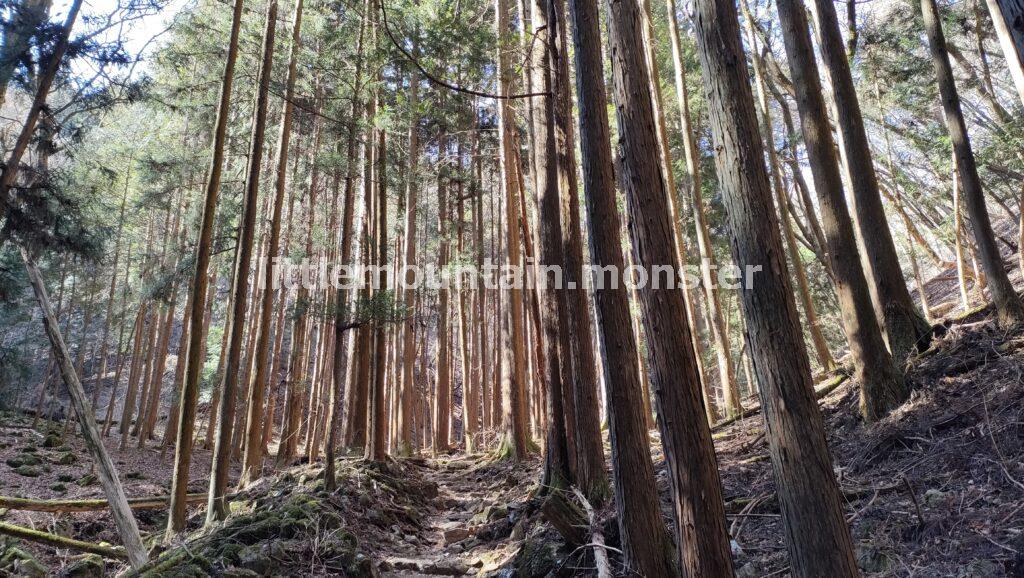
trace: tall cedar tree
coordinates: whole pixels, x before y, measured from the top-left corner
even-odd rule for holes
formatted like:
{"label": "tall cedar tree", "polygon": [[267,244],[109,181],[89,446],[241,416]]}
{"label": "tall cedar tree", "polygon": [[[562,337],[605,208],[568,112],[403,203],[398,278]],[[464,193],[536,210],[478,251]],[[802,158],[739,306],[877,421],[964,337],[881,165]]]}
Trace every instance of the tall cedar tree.
{"label": "tall cedar tree", "polygon": [[697,0],[694,21],[716,155],[716,166],[722,186],[734,260],[740,267],[761,266],[761,272],[740,293],[748,343],[759,388],[776,485],[790,555],[791,573],[797,577],[836,576],[858,576],[850,535],[845,522],[838,487],[834,477],[796,308],[794,303],[777,222],[746,67],[734,65],[744,61],[735,6],[732,0]]}
{"label": "tall cedar tree", "polygon": [[[277,292],[273,288],[274,262],[280,251],[281,226],[292,118],[296,63],[294,58],[290,58],[277,147],[274,188],[272,200],[269,238],[262,268],[256,275],[261,275],[263,283],[257,329],[258,333],[253,356],[254,373],[248,390],[248,406],[245,425],[245,443],[239,484],[242,488],[262,476],[263,457],[262,433],[264,414],[263,399],[268,381],[273,377],[268,375],[270,342],[272,331],[273,309]],[[277,0],[271,0],[268,10],[264,50],[264,66],[271,69],[276,29]],[[272,9],[274,13],[273,20],[270,15]]]}
{"label": "tall cedar tree", "polygon": [[235,0],[226,59],[214,131],[211,166],[207,183],[196,252],[196,265],[192,285],[192,310],[190,314],[190,336],[188,344],[186,373],[178,419],[174,472],[172,479],[170,510],[166,538],[171,539],[184,528],[187,503],[187,488],[192,454],[196,407],[199,391],[200,371],[205,361],[200,354],[203,349],[202,340],[205,336],[202,330],[205,314],[204,307],[206,300],[209,262],[211,256],[215,216],[226,149],[227,126],[230,114],[230,101],[234,70],[238,54],[239,37],[244,0]]}
{"label": "tall cedar tree", "polygon": [[[216,409],[219,413],[218,426],[215,440],[207,508],[207,523],[223,520],[228,514],[226,495],[231,458],[232,432],[236,409],[236,396],[242,361],[242,342],[245,331],[250,270],[257,223],[259,188],[262,165],[276,26],[277,3],[272,0],[268,5],[256,99],[248,165],[237,246],[229,314],[226,324],[229,335],[220,403]],[[270,293],[270,287],[265,287],[265,293]]]}
{"label": "tall cedar tree", "polygon": [[[701,383],[692,346],[683,293],[677,288],[655,288],[650,284],[638,290],[650,360],[650,375],[672,491],[672,502],[676,520],[677,542],[684,574],[695,576],[723,576],[732,574],[732,563],[721,488],[710,430],[701,400]],[[651,272],[667,265],[675,272],[680,266],[668,199],[669,191],[657,157],[650,153],[659,147],[643,40],[639,0],[609,1],[607,5],[614,96],[619,136],[622,173],[621,180],[626,196],[635,263]]]}
{"label": "tall cedar tree", "polygon": [[926,349],[931,336],[931,327],[913,303],[902,272],[884,209],[860,106],[832,0],[814,0],[818,22],[817,30],[823,61],[830,78],[837,114],[837,125],[852,193],[850,197],[854,211],[854,220],[859,237],[865,274],[871,291],[877,318],[886,336],[890,352],[897,363],[902,364],[914,351]]}
{"label": "tall cedar tree", "polygon": [[803,4],[801,0],[777,0],[777,7],[801,120],[801,128],[821,210],[824,230],[844,327],[853,359],[856,381],[860,384],[862,414],[869,421],[880,419],[908,398],[909,387],[886,346],[873,308],[869,287],[865,277],[854,234],[853,224],[846,204],[832,136]]}
{"label": "tall cedar tree", "polygon": [[[599,337],[602,344],[604,376],[617,516],[621,545],[627,566],[643,576],[670,576],[671,561],[668,555],[668,534],[660,519],[660,509],[651,457],[638,359],[638,350],[630,312],[628,289],[617,285],[594,291]],[[597,0],[570,0],[572,19],[584,194],[590,228],[591,255],[594,266],[624,270],[625,262],[619,236],[620,227],[610,140],[599,10]]]}

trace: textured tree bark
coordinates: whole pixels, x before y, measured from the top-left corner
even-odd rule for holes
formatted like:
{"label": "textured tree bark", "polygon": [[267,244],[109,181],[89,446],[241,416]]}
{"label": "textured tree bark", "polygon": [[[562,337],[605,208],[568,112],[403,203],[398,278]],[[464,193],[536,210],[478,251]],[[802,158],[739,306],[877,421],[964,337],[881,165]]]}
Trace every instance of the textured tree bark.
{"label": "textured tree bark", "polygon": [[830,78],[837,117],[837,129],[845,155],[847,172],[851,186],[854,223],[863,252],[862,259],[864,270],[872,296],[876,314],[895,362],[900,365],[916,350],[925,350],[931,338],[931,326],[922,316],[911,299],[899,262],[886,216],[860,107],[843,43],[834,6],[831,0],[814,0],[818,22],[817,30],[823,61]]}
{"label": "textured tree bark", "polygon": [[777,5],[801,119],[801,126],[822,214],[825,235],[844,327],[850,347],[856,378],[860,386],[862,415],[869,421],[880,419],[904,402],[909,395],[909,388],[885,344],[872,302],[869,287],[863,271],[852,223],[843,193],[842,182],[813,52],[804,8],[794,0],[778,0]]}
{"label": "textured tree bark", "polygon": [[[937,6],[934,0],[921,0],[924,25],[929,41],[931,55],[937,79],[946,124],[953,146],[953,153],[974,235],[980,261],[988,282],[989,292],[997,313],[998,323],[1006,328],[1024,322],[1024,307],[1008,278],[995,239],[985,202],[984,193],[977,168],[952,71],[945,48],[946,43]],[[1011,0],[1005,0],[1000,4],[1005,7],[1011,4]]]}
{"label": "textured tree bark", "polygon": [[771,191],[746,66],[735,66],[745,61],[741,46],[735,5],[732,0],[697,0],[694,21],[709,110],[717,172],[720,176],[735,262],[741,267],[762,266],[761,274],[739,292],[746,325],[745,331],[763,406],[770,453],[786,534],[792,575],[799,577],[836,576],[858,576],[850,535],[846,525],[818,406],[814,394],[811,373],[784,257],[779,227],[775,217]]}
{"label": "textured tree bark", "polygon": [[[458,331],[462,386],[463,435],[466,453],[474,453],[477,447],[479,412],[479,403],[478,384],[471,379],[471,356],[472,348],[469,325],[469,316],[471,289],[467,286],[460,285],[457,290],[458,298]],[[465,200],[466,196],[464,184],[461,180],[457,183],[456,222],[456,230],[458,259],[462,259],[466,256],[465,233]],[[463,164],[462,146],[460,144],[458,157],[459,171],[469,172]],[[475,186],[473,186],[470,195],[475,194]]]}
{"label": "textured tree bark", "polygon": [[[354,357],[356,361],[350,369],[349,386],[346,393],[347,417],[345,442],[346,446],[365,451],[369,384],[371,377],[370,355],[372,346],[372,329],[365,325],[359,328],[354,347]],[[363,239],[371,239],[373,231],[373,201],[374,171],[372,137],[371,129],[369,127],[364,137],[363,154],[363,193],[364,207],[361,227]],[[366,272],[358,298],[366,303],[372,296],[371,284]],[[365,111],[365,118],[372,118],[376,115],[377,107],[376,94],[368,96]],[[376,43],[376,30],[374,22],[369,21],[367,44],[373,47]],[[369,243],[363,242],[361,248],[361,261],[365,265],[370,263]]]}
{"label": "textured tree bark", "polygon": [[142,542],[139,531],[114,465],[105,447],[91,407],[74,368],[72,360],[61,334],[40,273],[33,259],[24,247],[20,249],[30,282],[43,314],[44,328],[53,348],[62,378],[68,389],[75,412],[81,426],[86,446],[92,455],[97,467],[96,471],[111,509],[112,516],[133,568],[137,569],[147,563],[148,557]]}
{"label": "textured tree bark", "polygon": [[678,22],[674,0],[667,0],[667,10],[669,18],[669,31],[672,48],[674,76],[687,169],[690,177],[690,188],[703,287],[710,320],[710,325],[723,393],[726,400],[727,417],[734,417],[743,411],[734,369],[729,355],[732,350],[727,325],[721,310],[718,287],[718,268],[714,255],[703,203],[702,180],[700,172],[699,152],[690,116],[689,100],[682,61]]}
{"label": "textured tree bark", "polygon": [[[658,288],[648,284],[638,289],[648,344],[652,385],[671,486],[681,564],[684,574],[695,576],[728,576],[733,572],[720,483],[711,436],[701,399],[701,381],[694,352],[684,293],[678,289]],[[607,5],[613,85],[617,115],[622,173],[621,180],[627,201],[633,250],[636,264],[652,272],[665,265],[678,272],[680,266],[665,175],[654,152],[659,148],[657,122],[651,100],[649,71],[644,57],[645,47],[642,30],[642,8],[637,0],[618,2],[609,0]]]}
{"label": "textured tree bark", "polygon": [[[368,441],[364,456],[368,461],[383,462],[387,455],[387,417],[385,397],[387,370],[387,326],[385,320],[377,320],[374,325],[374,377],[369,398],[369,412]],[[377,254],[376,265],[381,268],[378,278],[378,290],[385,294],[389,291],[388,278],[383,268],[387,266],[388,236],[386,176],[387,159],[385,130],[378,130],[376,159],[377,163],[376,179],[377,185],[375,193],[377,225],[376,229]]]}
{"label": "textured tree bark", "polygon": [[396,453],[401,456],[410,455],[412,451],[413,425],[413,401],[416,384],[414,373],[414,366],[416,357],[415,326],[417,318],[414,314],[418,291],[411,286],[416,281],[414,271],[417,261],[417,213],[418,209],[420,148],[419,75],[415,71],[410,74],[408,97],[408,107],[412,111],[408,137],[408,159],[406,187],[404,245],[405,282],[404,299],[406,317],[401,327],[402,348],[401,373],[398,409],[398,442],[396,446]]}
{"label": "textured tree bark", "polygon": [[[517,461],[525,459],[528,450],[527,417],[525,409],[526,363],[523,293],[521,288],[513,287],[508,290],[509,307],[505,315],[502,351],[508,353],[496,391],[501,391],[503,422],[504,431],[501,452]],[[519,158],[514,142],[515,127],[513,111],[509,99],[502,99],[498,104],[499,158],[504,203],[505,253],[505,264],[514,267],[521,267],[519,216],[520,212],[520,192],[516,174]],[[512,94],[512,68],[510,48],[512,37],[510,21],[510,8],[508,0],[495,0],[499,85],[499,93],[505,95]]]}
{"label": "textured tree bark", "polygon": [[833,370],[836,364],[821,329],[820,321],[810,292],[808,280],[792,225],[792,221],[788,206],[788,194],[785,188],[782,176],[782,169],[772,139],[774,128],[764,78],[763,66],[752,24],[752,18],[746,0],[742,0],[741,5],[744,17],[754,74],[754,79],[757,90],[762,125],[761,132],[768,141],[766,146],[772,183],[776,196],[777,211],[780,218],[787,251],[794,268],[793,274],[797,282],[797,292],[807,320],[807,328],[821,368],[827,372]]}
{"label": "textured tree bark", "polygon": [[[436,396],[434,410],[434,423],[433,451],[435,455],[448,451],[450,447],[449,433],[452,406],[451,350],[450,346],[449,311],[450,292],[446,287],[438,290],[437,357]],[[447,128],[442,126],[438,138],[437,194],[438,216],[438,236],[440,240],[438,254],[438,267],[442,270],[447,266],[450,256],[450,243],[448,239],[449,209],[448,200],[448,181],[444,164],[447,162],[448,146]]]}
{"label": "textured tree bark", "polygon": [[567,401],[563,394],[571,382],[573,373],[567,329],[564,325],[568,312],[565,292],[544,269],[562,270],[564,262],[557,150],[555,130],[555,99],[552,94],[554,69],[553,54],[556,49],[553,29],[561,24],[555,20],[550,0],[533,0],[532,22],[537,40],[531,54],[534,89],[547,95],[530,99],[534,129],[535,192],[539,207],[539,235],[541,276],[537,280],[542,305],[541,330],[534,338],[540,340],[544,348],[542,392],[544,396],[545,422],[545,465],[541,483],[544,488],[557,488],[574,483],[573,468],[568,461],[574,449],[567,425]]}
{"label": "textured tree bark", "polygon": [[[481,421],[482,428],[486,431],[492,427],[491,399],[492,389],[488,373],[491,367],[490,363],[488,329],[487,306],[489,291],[484,276],[480,275],[477,280],[475,322],[476,356],[475,354],[472,378],[480,385],[480,396],[482,404]],[[478,189],[473,201],[473,223],[476,242],[475,249],[475,258],[478,271],[484,271],[484,231],[482,158],[480,154],[480,136],[479,131],[474,135],[475,155],[475,181]],[[488,193],[493,195],[493,173],[490,180],[492,187]]]}
{"label": "textured tree bark", "polygon": [[[659,147],[658,151],[661,168],[666,184],[668,205],[671,211],[671,220],[680,264],[686,265],[688,252],[685,237],[683,233],[681,212],[679,208],[680,201],[677,197],[677,190],[665,116],[660,81],[659,63],[654,47],[656,43],[651,14],[650,0],[642,0],[641,11],[643,39],[645,47],[645,61],[647,65]],[[704,348],[699,329],[700,310],[699,301],[692,295],[687,284],[682,284],[682,290],[686,307],[687,320],[691,328],[692,344],[702,387],[709,422],[714,412],[707,411],[711,397],[704,360]],[[734,379],[731,383],[732,388],[723,387],[723,395],[727,403],[733,403],[732,410],[739,412],[736,408],[740,403]],[[729,381],[723,381],[724,385],[729,386]]]}
{"label": "textured tree bark", "polygon": [[572,114],[572,90],[569,67],[568,34],[565,0],[552,0],[553,15],[551,19],[555,106],[556,137],[562,237],[564,246],[564,281],[568,309],[563,328],[570,345],[568,360],[573,366],[572,381],[565,384],[565,395],[573,401],[573,412],[565,417],[572,427],[573,452],[570,456],[576,484],[591,502],[602,503],[609,492],[600,426],[597,367],[593,346],[589,299],[583,274],[584,266],[575,152],[576,148]]}
{"label": "textured tree bark", "polygon": [[[618,526],[626,566],[644,576],[671,576],[670,543],[665,526],[661,522],[647,427],[636,338],[633,330],[627,288],[616,286],[594,291],[603,364]],[[599,8],[596,0],[569,0],[572,19],[584,194],[589,222],[592,263],[596,266],[624,270],[625,259],[622,251],[608,119]]]}

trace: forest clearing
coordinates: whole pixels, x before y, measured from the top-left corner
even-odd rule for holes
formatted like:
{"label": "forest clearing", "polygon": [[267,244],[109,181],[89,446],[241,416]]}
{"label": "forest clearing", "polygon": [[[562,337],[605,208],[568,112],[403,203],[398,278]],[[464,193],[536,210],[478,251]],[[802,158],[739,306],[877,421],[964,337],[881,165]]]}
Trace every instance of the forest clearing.
{"label": "forest clearing", "polygon": [[1017,0],[375,0],[10,0],[0,10],[0,574],[21,576],[684,577],[1024,576],[1024,4]]}

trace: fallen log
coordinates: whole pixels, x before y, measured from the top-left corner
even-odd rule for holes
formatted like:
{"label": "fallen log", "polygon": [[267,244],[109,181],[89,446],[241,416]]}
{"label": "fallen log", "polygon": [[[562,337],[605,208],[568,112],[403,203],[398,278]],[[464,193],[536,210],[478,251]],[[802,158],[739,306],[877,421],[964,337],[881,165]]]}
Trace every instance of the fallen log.
{"label": "fallen log", "polygon": [[[58,513],[74,513],[104,510],[109,509],[109,502],[105,499],[47,500],[41,500],[4,496],[0,496],[0,508],[6,508],[12,510]],[[171,496],[156,496],[152,497],[131,498],[126,501],[132,510],[150,510],[167,508]],[[206,501],[207,497],[206,493],[196,493],[186,496],[189,503]]]}
{"label": "fallen log", "polygon": [[43,315],[43,325],[52,347],[53,353],[81,427],[85,444],[93,458],[99,480],[110,507],[112,517],[133,568],[143,567],[148,559],[148,553],[143,545],[138,526],[130,508],[115,466],[105,446],[89,399],[86,395],[67,347],[64,341],[40,272],[34,260],[25,247],[19,247],[29,279]]}
{"label": "fallen log", "polygon": [[128,553],[122,548],[86,542],[3,522],[0,522],[0,535],[6,535],[34,542],[61,548],[65,548],[99,555],[111,559],[128,560]]}

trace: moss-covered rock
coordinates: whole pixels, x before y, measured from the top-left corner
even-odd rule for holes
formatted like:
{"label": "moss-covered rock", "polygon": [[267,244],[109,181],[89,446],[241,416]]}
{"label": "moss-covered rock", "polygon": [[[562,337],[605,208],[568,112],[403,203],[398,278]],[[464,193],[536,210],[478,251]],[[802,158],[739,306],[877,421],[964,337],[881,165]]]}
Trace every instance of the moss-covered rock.
{"label": "moss-covered rock", "polygon": [[34,454],[24,454],[16,456],[6,459],[6,464],[11,467],[16,469],[23,466],[37,466],[42,463],[42,459],[38,456]]}
{"label": "moss-covered rock", "polygon": [[66,493],[67,489],[66,484],[57,482],[49,486],[51,490],[60,493]]}
{"label": "moss-covered rock", "polygon": [[0,560],[0,573],[13,576],[24,576],[32,578],[42,578],[49,575],[47,568],[40,563],[30,554],[26,551],[16,546],[14,542],[5,544]]}
{"label": "moss-covered rock", "polygon": [[523,544],[512,563],[515,578],[542,578],[548,576],[556,567],[558,563],[556,553],[557,544],[550,541],[539,539],[530,539]]}
{"label": "moss-covered rock", "polygon": [[78,479],[77,484],[82,487],[90,486],[96,484],[98,480],[95,474],[90,473],[85,475]]}
{"label": "moss-covered rock", "polygon": [[77,558],[60,572],[59,578],[103,578],[105,570],[105,563],[101,556],[94,554],[87,554]]}
{"label": "moss-covered rock", "polygon": [[22,465],[14,469],[14,472],[22,476],[29,477],[38,477],[42,474],[42,470],[39,467],[30,465]]}
{"label": "moss-covered rock", "polygon": [[77,463],[77,458],[74,454],[69,452],[61,455],[56,459],[54,461],[55,464],[60,465],[71,465]]}
{"label": "moss-covered rock", "polygon": [[[376,575],[373,560],[360,552],[356,536],[344,530],[353,520],[345,518],[352,513],[347,500],[340,499],[338,495],[317,489],[323,483],[319,472],[304,466],[250,488],[248,494],[237,499],[226,520],[194,536],[184,544],[165,552],[136,575],[143,576],[191,576],[195,575],[246,576],[327,574],[369,578]],[[352,479],[366,480],[370,475],[361,469]],[[394,501],[396,494],[384,501]]]}
{"label": "moss-covered rock", "polygon": [[62,440],[60,435],[56,433],[52,432],[47,435],[42,444],[42,447],[47,448],[55,448],[62,445]]}

